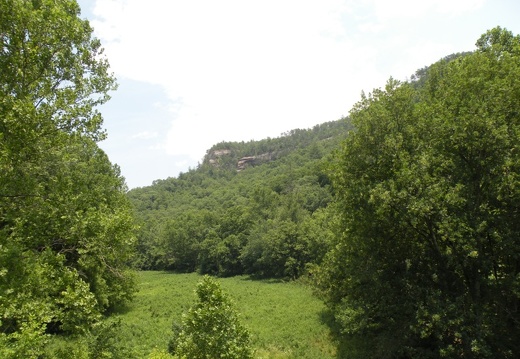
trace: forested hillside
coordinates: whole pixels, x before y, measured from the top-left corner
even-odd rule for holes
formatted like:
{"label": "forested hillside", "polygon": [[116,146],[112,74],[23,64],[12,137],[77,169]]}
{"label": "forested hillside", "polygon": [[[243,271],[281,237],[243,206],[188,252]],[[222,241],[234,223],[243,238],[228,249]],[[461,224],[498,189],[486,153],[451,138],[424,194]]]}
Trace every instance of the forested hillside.
{"label": "forested hillside", "polygon": [[498,27],[479,37],[476,51],[449,56],[416,72],[410,81],[389,80],[386,87],[362,96],[347,118],[305,130],[292,131],[279,138],[247,143],[220,143],[209,150],[200,167],[178,177],[156,182],[153,186],[129,192],[142,225],[139,240],[139,267],[198,272],[225,276],[247,273],[257,276],[296,278],[306,273],[334,315],[343,352],[351,358],[516,358],[520,353],[518,341],[520,324],[520,230],[519,223],[520,183],[520,37]]}
{"label": "forested hillside", "polygon": [[[385,87],[363,95],[346,118],[284,133],[280,137],[248,142],[222,142],[209,149],[198,167],[176,177],[155,181],[152,186],[128,190],[117,165],[112,164],[97,143],[106,137],[99,108],[117,86],[102,48],[75,0],[6,0],[0,2],[0,358],[30,358],[134,358],[150,352],[149,358],[248,358],[262,352],[277,357],[316,357],[405,359],[424,358],[514,359],[520,357],[520,96],[520,36],[496,26],[478,38],[474,52],[451,55],[416,72],[408,82],[389,79]],[[198,301],[182,316],[186,300],[164,303],[168,298],[185,296],[187,279],[191,283],[198,275],[173,275],[177,272],[197,272],[226,278],[228,288],[234,288],[251,324],[263,320],[260,332],[243,327],[233,299],[214,277],[205,276],[196,288]],[[309,303],[309,283],[316,293],[310,318],[302,308]],[[270,328],[289,322],[277,337],[272,339]],[[174,318],[184,318],[166,333],[164,323]],[[269,289],[272,304],[256,310]],[[138,285],[144,289],[137,306],[131,306]],[[163,345],[160,349],[141,346],[145,342]],[[133,269],[165,271],[136,274]],[[297,317],[304,328],[292,329]],[[287,331],[300,329],[297,336],[287,335]],[[169,335],[169,345],[160,341]],[[161,328],[154,327],[159,315]],[[317,331],[307,330],[316,322]]]}
{"label": "forested hillside", "polygon": [[328,221],[327,206],[332,198],[327,166],[331,154],[345,138],[351,128],[348,118],[334,122],[324,123],[307,130],[292,130],[278,138],[238,143],[220,143],[209,149],[200,167],[174,178],[156,181],[152,186],[132,190],[128,194],[135,207],[141,223],[138,246],[139,252],[138,265],[144,269],[165,269],[181,271],[197,271],[225,276],[246,273],[258,275],[296,278],[303,272],[307,263],[317,263],[325,252],[327,239],[325,226]]}

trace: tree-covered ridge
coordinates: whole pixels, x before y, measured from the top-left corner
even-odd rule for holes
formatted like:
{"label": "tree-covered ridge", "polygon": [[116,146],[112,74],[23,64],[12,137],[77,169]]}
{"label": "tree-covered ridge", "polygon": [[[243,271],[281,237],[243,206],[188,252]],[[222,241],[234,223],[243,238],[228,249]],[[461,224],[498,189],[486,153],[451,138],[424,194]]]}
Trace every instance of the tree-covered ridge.
{"label": "tree-covered ridge", "polygon": [[[345,137],[351,127],[347,118],[337,121],[322,124],[307,130],[292,130],[278,138],[238,143],[219,143],[210,149],[203,162],[198,168],[175,178],[155,181],[153,186],[131,190],[128,194],[135,206],[142,221],[142,228],[139,237],[140,266],[144,268],[159,268],[227,275],[243,273],[292,277],[300,275],[306,263],[311,262],[322,255],[324,246],[318,243],[318,237],[314,230],[304,230],[313,222],[326,220],[324,210],[332,198],[326,166],[332,152]],[[236,170],[240,158],[258,156],[266,153],[274,154],[268,159],[263,159],[241,171]],[[221,153],[216,161],[210,161],[217,150]]]}
{"label": "tree-covered ridge", "polygon": [[[335,121],[319,124],[310,129],[294,129],[281,134],[281,136],[276,138],[269,138],[258,141],[240,142],[222,142],[215,145],[207,151],[206,155],[203,160],[203,165],[211,164],[215,167],[233,170],[240,170],[239,165],[241,159],[248,158],[254,158],[258,161],[252,161],[252,165],[257,165],[268,161],[272,161],[290,154],[291,152],[311,146],[315,152],[309,156],[320,157],[324,155],[321,151],[319,142],[331,139],[338,136],[339,134],[347,132],[351,127],[348,121]],[[326,146],[324,147],[329,149],[332,147]]]}

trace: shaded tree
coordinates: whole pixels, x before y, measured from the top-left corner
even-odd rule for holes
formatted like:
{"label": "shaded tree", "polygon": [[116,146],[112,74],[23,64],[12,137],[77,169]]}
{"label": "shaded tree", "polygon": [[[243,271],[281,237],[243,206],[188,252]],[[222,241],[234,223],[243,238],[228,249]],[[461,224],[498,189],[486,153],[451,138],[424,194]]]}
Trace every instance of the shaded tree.
{"label": "shaded tree", "polygon": [[321,268],[320,286],[356,357],[403,358],[447,357],[458,358],[513,358],[519,355],[518,337],[519,273],[519,238],[520,156],[519,147],[520,38],[503,29],[497,28],[487,32],[477,41],[478,48],[474,53],[449,61],[441,61],[429,68],[424,85],[418,88],[411,84],[390,80],[384,90],[376,90],[357,104],[351,113],[356,130],[345,142],[337,158],[333,182],[337,193],[337,205],[342,217],[339,235]]}

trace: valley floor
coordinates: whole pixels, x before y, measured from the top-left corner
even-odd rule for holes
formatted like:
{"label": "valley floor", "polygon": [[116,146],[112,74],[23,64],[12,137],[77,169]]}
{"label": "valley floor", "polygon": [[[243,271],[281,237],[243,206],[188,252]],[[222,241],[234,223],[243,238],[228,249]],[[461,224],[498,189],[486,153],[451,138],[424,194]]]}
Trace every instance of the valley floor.
{"label": "valley floor", "polygon": [[[320,300],[313,296],[311,290],[301,283],[270,280],[253,280],[246,276],[219,279],[223,288],[235,302],[235,307],[240,314],[242,322],[251,332],[257,358],[315,358],[326,359],[335,357],[335,347],[328,327],[324,322],[326,308]],[[140,289],[133,303],[122,313],[113,316],[110,320],[121,320],[121,335],[126,347],[132,347],[139,356],[145,358],[154,348],[165,350],[172,334],[172,326],[174,322],[181,324],[182,315],[196,300],[194,289],[201,276],[197,274],[175,274],[166,272],[146,271],[139,273]]]}

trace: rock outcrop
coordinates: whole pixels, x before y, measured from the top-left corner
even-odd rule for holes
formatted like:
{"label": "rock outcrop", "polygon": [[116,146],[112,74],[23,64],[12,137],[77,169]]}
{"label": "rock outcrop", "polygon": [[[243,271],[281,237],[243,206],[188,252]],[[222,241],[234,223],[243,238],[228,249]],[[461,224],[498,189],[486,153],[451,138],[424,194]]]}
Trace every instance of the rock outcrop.
{"label": "rock outcrop", "polygon": [[252,166],[257,165],[264,162],[270,161],[273,159],[273,155],[272,151],[267,153],[262,154],[255,156],[250,156],[242,157],[237,163],[237,171],[241,171],[248,167],[248,166]]}
{"label": "rock outcrop", "polygon": [[219,150],[215,150],[210,153],[208,157],[208,163],[214,166],[218,166],[219,158],[225,155],[227,155],[231,154],[231,150],[227,149],[223,149]]}
{"label": "rock outcrop", "polygon": [[[229,165],[233,166],[233,157],[237,156],[235,155],[231,149],[220,149],[218,150],[214,150],[208,153],[206,159],[209,164],[214,167],[229,166]],[[240,158],[236,163],[236,167],[237,173],[251,166],[259,165],[259,164],[273,160],[275,157],[273,152],[269,152],[261,154],[252,156],[245,156]]]}

